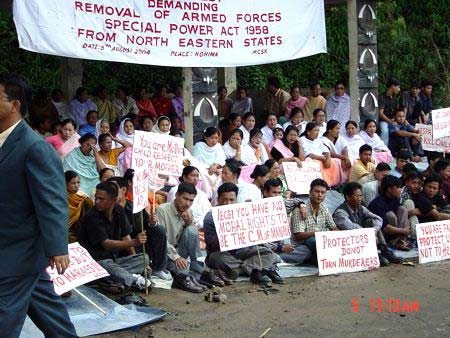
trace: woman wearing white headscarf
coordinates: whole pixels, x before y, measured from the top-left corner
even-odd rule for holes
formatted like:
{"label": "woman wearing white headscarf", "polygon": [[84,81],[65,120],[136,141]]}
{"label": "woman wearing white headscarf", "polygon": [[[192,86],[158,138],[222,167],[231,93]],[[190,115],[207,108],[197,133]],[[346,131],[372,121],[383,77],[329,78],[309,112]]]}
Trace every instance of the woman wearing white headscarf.
{"label": "woman wearing white headscarf", "polygon": [[170,119],[166,116],[160,116],[157,121],[154,125],[151,131],[155,133],[169,135],[170,133],[171,124]]}
{"label": "woman wearing white headscarf", "polygon": [[[125,118],[120,124],[119,131],[115,138],[126,141],[132,145],[134,140],[134,127],[133,123],[131,119]],[[131,167],[131,163],[132,147],[128,147],[118,158],[119,162],[119,169],[122,174]]]}
{"label": "woman wearing white headscarf", "polygon": [[[108,120],[104,119],[100,119],[96,122],[95,133],[94,137],[95,135],[97,142],[98,140],[100,135],[106,133],[111,133],[110,128],[110,126]],[[112,149],[114,149],[118,147],[121,147],[121,145],[117,145],[116,142],[113,141],[112,145]],[[100,148],[98,142],[96,146],[98,151]]]}

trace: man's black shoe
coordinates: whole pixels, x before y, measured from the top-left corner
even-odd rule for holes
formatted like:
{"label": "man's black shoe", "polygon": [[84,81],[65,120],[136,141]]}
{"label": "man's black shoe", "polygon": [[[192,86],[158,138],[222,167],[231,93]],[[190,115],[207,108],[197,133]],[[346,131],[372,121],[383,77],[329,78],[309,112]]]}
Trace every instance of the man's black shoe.
{"label": "man's black shoe", "polygon": [[390,263],[388,259],[381,254],[379,254],[379,256],[380,266],[385,267],[390,265]]}
{"label": "man's black shoe", "polygon": [[271,279],[273,283],[278,284],[286,284],[286,281],[278,274],[276,270],[264,270],[265,274]]}
{"label": "man's black shoe", "polygon": [[255,284],[270,285],[271,285],[272,281],[269,277],[264,274],[261,270],[253,269],[250,276],[250,281]]}
{"label": "man's black shoe", "polygon": [[216,286],[222,287],[225,286],[225,282],[215,274],[214,270],[210,270],[208,271],[204,271],[202,275],[200,280],[212,284]]}
{"label": "man's black shoe", "polygon": [[391,248],[385,247],[381,249],[381,255],[387,259],[391,263],[402,263],[403,261],[403,259],[399,257],[397,257]]}
{"label": "man's black shoe", "polygon": [[203,291],[205,291],[209,288],[207,286],[202,284],[193,276],[189,276],[190,281],[195,285],[201,288],[202,288]]}
{"label": "man's black shoe", "polygon": [[197,293],[201,293],[204,291],[201,287],[194,285],[192,281],[190,280],[189,276],[182,275],[178,275],[174,277],[173,284],[174,287],[181,289],[188,292]]}
{"label": "man's black shoe", "polygon": [[226,286],[227,284],[228,286],[233,284],[232,280],[229,278],[228,277],[223,271],[219,270],[214,270],[216,276],[223,280]]}

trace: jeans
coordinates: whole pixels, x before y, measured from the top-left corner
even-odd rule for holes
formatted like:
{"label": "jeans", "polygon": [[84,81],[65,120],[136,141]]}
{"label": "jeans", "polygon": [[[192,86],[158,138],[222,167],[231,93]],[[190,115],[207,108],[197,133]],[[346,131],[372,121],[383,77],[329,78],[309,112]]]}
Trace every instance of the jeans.
{"label": "jeans", "polygon": [[295,246],[294,250],[292,252],[286,253],[285,252],[279,253],[279,255],[283,260],[284,262],[288,263],[301,264],[310,259],[312,254],[312,253],[308,246],[304,245],[297,245],[299,246]]}
{"label": "jeans", "polygon": [[389,146],[389,132],[388,128],[389,124],[388,123],[384,121],[380,121],[379,123],[380,131],[380,138],[382,139],[386,146]]}
{"label": "jeans", "polygon": [[[135,254],[137,255],[132,255],[115,259],[116,260],[110,259],[102,260],[97,262],[110,274],[110,279],[116,282],[118,282],[126,286],[126,287],[130,287],[134,282],[135,278],[132,274],[140,274],[144,272],[144,266],[148,266],[149,259],[147,255],[145,255],[145,262],[142,254]],[[149,275],[152,273],[149,271]]]}

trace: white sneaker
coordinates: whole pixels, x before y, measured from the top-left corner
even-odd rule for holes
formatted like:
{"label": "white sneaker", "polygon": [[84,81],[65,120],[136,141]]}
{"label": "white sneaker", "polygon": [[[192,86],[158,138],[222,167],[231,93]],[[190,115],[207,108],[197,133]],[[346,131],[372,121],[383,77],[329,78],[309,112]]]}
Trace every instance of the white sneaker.
{"label": "white sneaker", "polygon": [[172,280],[172,277],[170,273],[164,270],[160,270],[156,271],[156,270],[152,272],[152,276],[154,276],[167,281]]}
{"label": "white sneaker", "polygon": [[[133,277],[135,277],[134,285],[140,290],[145,290],[146,280],[144,277],[138,274],[133,274]],[[152,288],[152,284],[151,280],[147,279],[147,286],[150,290]]]}

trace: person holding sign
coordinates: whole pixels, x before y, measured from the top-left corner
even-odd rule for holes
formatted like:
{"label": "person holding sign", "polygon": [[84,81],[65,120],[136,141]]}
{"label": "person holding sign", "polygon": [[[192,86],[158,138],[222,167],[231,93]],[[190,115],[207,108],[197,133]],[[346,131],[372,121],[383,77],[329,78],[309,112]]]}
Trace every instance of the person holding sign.
{"label": "person holding sign", "polygon": [[19,337],[27,314],[46,337],[78,337],[64,304],[56,294],[52,283],[46,269],[49,265],[57,270],[58,274],[63,274],[69,265],[67,240],[68,234],[68,211],[63,170],[60,159],[50,145],[39,137],[25,122],[21,115],[27,112],[27,102],[31,97],[31,88],[23,77],[16,75],[0,76],[0,172],[1,199],[0,212],[2,219],[0,226],[0,319],[2,337]]}
{"label": "person holding sign", "polygon": [[[136,254],[135,247],[139,247],[146,243],[147,239],[146,233],[141,231],[135,239],[130,238],[131,229],[122,207],[116,204],[117,200],[122,198],[118,194],[122,192],[115,182],[104,182],[97,185],[95,195],[95,206],[87,212],[80,227],[79,227],[77,236],[81,245],[87,249],[90,254],[110,275],[110,279],[114,281],[123,284],[126,288],[137,287],[140,291],[144,289],[146,284],[145,279],[140,274],[144,272],[144,267],[142,255]],[[125,256],[121,255],[124,251],[129,253]],[[148,255],[144,258],[148,265]],[[147,285],[151,285],[151,281],[147,281]]]}
{"label": "person holding sign", "polygon": [[323,203],[326,197],[326,193],[329,188],[328,184],[322,179],[314,179],[310,185],[310,200],[306,205],[307,212],[306,217],[302,217],[299,206],[292,212],[291,223],[290,222],[292,236],[291,241],[294,245],[305,245],[309,248],[313,255],[313,257],[317,257],[316,248],[315,232],[322,231],[332,231],[339,230],[327,208]]}
{"label": "person holding sign", "polygon": [[173,202],[162,204],[156,210],[157,214],[158,224],[164,227],[166,232],[167,237],[168,259],[167,268],[172,274],[174,278],[174,286],[186,291],[200,294],[203,290],[196,277],[203,274],[203,267],[197,260],[201,255],[198,232],[198,224],[194,219],[190,209],[197,194],[197,190],[193,184],[188,182],[183,182],[179,184],[175,199]]}
{"label": "person holding sign", "polygon": [[385,239],[381,230],[382,226],[382,218],[371,212],[365,207],[361,205],[362,199],[362,188],[360,184],[356,182],[351,182],[345,185],[343,193],[344,193],[345,202],[340,205],[333,214],[333,218],[337,226],[341,230],[351,230],[365,228],[372,228],[376,231],[378,245],[381,250],[381,254],[379,257],[381,265],[386,267],[391,262],[397,263],[401,261],[394,256],[390,249],[387,247]]}
{"label": "person holding sign", "polygon": [[[269,249],[263,246],[258,247],[261,260],[259,259],[258,254],[254,246],[235,250],[221,252],[215,223],[211,211],[205,217],[203,225],[207,251],[206,263],[209,268],[217,270],[224,273],[229,279],[234,280],[241,274],[249,276],[252,283],[266,285],[272,282],[281,284],[285,281],[277,274],[275,263],[277,259],[276,255]],[[238,186],[232,183],[223,183],[218,190],[218,205],[223,205],[236,204],[239,189]]]}

